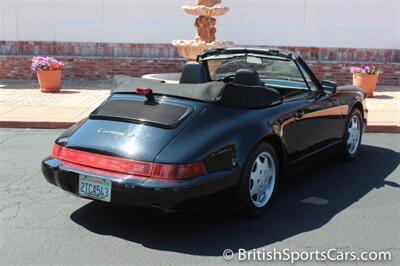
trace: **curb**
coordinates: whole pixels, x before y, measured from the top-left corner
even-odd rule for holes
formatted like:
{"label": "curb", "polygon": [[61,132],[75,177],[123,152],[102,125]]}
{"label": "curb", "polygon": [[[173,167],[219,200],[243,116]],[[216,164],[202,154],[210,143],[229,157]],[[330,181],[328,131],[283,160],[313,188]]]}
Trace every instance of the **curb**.
{"label": "curb", "polygon": [[[0,128],[24,128],[47,129],[65,129],[71,126],[77,122],[60,122],[40,121],[0,121]],[[366,129],[366,133],[400,133],[400,126],[394,125],[368,125]]]}
{"label": "curb", "polygon": [[368,125],[366,129],[366,132],[369,133],[400,133],[400,126],[394,125]]}
{"label": "curb", "polygon": [[70,127],[71,126],[77,122],[58,122],[38,121],[0,121],[0,128],[24,128],[45,129],[65,129]]}

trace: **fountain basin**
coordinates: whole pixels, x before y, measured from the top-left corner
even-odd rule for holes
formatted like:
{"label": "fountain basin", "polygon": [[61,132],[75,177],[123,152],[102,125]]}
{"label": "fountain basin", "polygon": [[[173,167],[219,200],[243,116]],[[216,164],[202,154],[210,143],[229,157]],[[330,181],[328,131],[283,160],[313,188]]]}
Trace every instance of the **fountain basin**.
{"label": "fountain basin", "polygon": [[142,78],[154,80],[160,81],[164,81],[165,83],[174,84],[178,84],[180,79],[181,73],[156,73],[152,74],[149,74],[142,76]]}
{"label": "fountain basin", "polygon": [[217,16],[221,16],[228,12],[230,8],[218,6],[209,7],[202,5],[199,6],[183,6],[182,9],[187,13],[194,16],[207,16],[212,17]]}
{"label": "fountain basin", "polygon": [[180,55],[186,59],[188,61],[195,61],[197,60],[197,56],[204,52],[206,50],[212,48],[221,48],[232,47],[234,44],[231,42],[221,42],[217,41],[209,43],[193,40],[176,40],[172,42],[174,43],[173,44],[177,49]]}

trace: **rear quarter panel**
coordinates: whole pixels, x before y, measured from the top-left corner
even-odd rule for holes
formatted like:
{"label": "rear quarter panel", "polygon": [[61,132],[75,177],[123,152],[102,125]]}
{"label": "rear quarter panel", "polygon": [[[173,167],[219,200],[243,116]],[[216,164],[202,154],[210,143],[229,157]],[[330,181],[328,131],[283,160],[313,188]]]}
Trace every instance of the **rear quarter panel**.
{"label": "rear quarter panel", "polygon": [[275,106],[262,109],[239,109],[222,107],[217,105],[208,105],[199,117],[189,125],[164,148],[156,158],[156,162],[169,163],[174,163],[178,162],[187,163],[205,160],[211,160],[224,153],[230,154],[230,160],[225,156],[221,162],[215,162],[220,167],[226,167],[238,165],[242,167],[248,156],[257,143],[267,136],[272,135],[280,136],[280,130],[281,126],[286,119],[283,114],[285,113],[283,105]]}

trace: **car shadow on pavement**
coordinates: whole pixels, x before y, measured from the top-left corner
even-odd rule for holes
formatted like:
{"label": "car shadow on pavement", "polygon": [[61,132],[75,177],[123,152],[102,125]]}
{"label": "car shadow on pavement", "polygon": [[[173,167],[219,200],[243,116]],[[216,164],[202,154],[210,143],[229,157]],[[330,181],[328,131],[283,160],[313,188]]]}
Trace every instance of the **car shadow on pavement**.
{"label": "car shadow on pavement", "polygon": [[336,215],[360,199],[372,190],[389,186],[399,188],[399,184],[392,181],[385,181],[386,177],[395,170],[399,163],[400,159],[399,153],[392,150],[371,146],[363,145],[358,158],[352,162],[342,162],[329,159],[325,159],[304,170],[282,183],[274,203],[266,214],[260,217],[249,219],[245,219],[237,217],[224,210],[194,211],[196,212],[162,215],[141,209],[131,208],[117,208],[95,202],[89,203],[71,214],[71,219],[91,232],[102,235],[108,235],[141,244],[148,248],[196,255],[221,256],[223,250],[229,248],[235,251],[239,248],[244,248],[248,250],[265,246],[294,236],[298,234],[320,228]]}
{"label": "car shadow on pavement", "polygon": [[62,90],[59,92],[56,93],[59,94],[77,94],[81,93],[80,91],[76,90]]}

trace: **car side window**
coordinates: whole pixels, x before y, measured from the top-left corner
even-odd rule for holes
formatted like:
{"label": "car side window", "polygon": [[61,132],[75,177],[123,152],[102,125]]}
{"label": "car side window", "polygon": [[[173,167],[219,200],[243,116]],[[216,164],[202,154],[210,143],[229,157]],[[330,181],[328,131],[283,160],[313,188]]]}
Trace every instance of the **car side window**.
{"label": "car side window", "polygon": [[284,99],[288,99],[298,97],[310,93],[310,89],[305,80],[296,63],[292,60],[282,60],[270,59],[263,69],[258,70],[261,78],[265,85],[277,89],[281,94]]}

